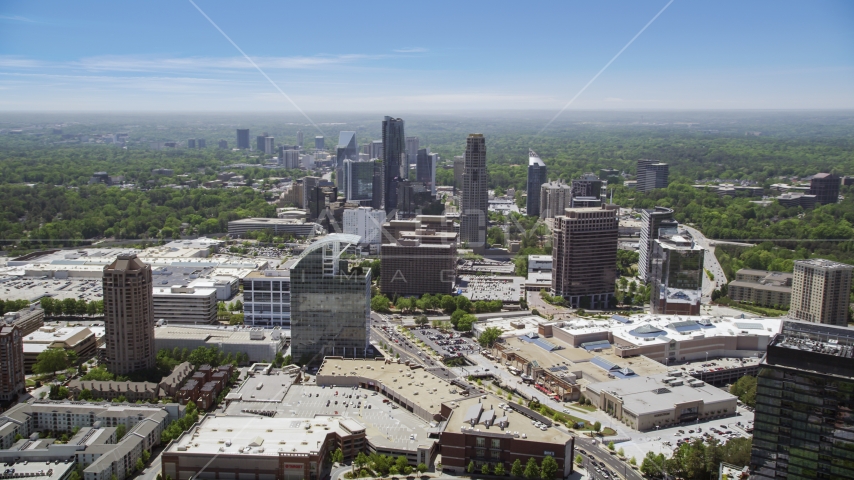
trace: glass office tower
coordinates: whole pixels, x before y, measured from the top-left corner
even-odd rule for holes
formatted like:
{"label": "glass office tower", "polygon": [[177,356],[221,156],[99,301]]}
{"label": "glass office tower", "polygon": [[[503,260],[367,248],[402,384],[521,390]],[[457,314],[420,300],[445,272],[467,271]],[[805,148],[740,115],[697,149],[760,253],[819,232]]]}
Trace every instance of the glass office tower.
{"label": "glass office tower", "polygon": [[797,321],[784,321],[780,334],[774,337],[761,364],[757,381],[756,406],[751,461],[752,479],[831,479],[854,478],[854,366],[854,331],[848,328]]}
{"label": "glass office tower", "polygon": [[358,267],[349,268],[347,260],[340,258],[349,246],[358,244],[360,237],[356,235],[332,234],[310,245],[291,268],[291,318],[292,358],[307,364],[319,364],[325,356],[342,356],[348,358],[364,358],[369,347],[370,299],[371,270]]}

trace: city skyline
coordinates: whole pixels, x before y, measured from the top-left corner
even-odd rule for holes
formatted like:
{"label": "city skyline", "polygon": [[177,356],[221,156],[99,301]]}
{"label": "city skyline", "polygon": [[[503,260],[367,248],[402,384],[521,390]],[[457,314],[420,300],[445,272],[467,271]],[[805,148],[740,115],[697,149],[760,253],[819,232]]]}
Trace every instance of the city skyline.
{"label": "city skyline", "polygon": [[[850,91],[854,62],[850,47],[854,42],[854,6],[846,2],[823,2],[819,5],[775,2],[697,4],[690,2],[623,3],[616,9],[608,5],[552,4],[524,11],[500,4],[478,11],[484,22],[462,29],[463,17],[446,14],[456,6],[437,4],[417,12],[438,34],[412,39],[400,25],[382,39],[368,36],[314,35],[314,23],[293,22],[286,33],[256,28],[256,11],[311,17],[311,7],[256,3],[249,9],[202,1],[161,5],[124,5],[120,15],[95,3],[38,5],[15,1],[0,8],[0,88],[6,93],[0,101],[0,110],[185,111],[298,111],[354,111],[392,109],[403,114],[409,111],[531,109],[558,111],[580,92],[570,109],[615,110],[654,109],[854,109],[854,93]],[[387,20],[392,12],[363,5],[339,5],[327,21],[332,32],[340,22]],[[536,35],[507,34],[536,24]],[[252,62],[270,77],[268,82]]]}

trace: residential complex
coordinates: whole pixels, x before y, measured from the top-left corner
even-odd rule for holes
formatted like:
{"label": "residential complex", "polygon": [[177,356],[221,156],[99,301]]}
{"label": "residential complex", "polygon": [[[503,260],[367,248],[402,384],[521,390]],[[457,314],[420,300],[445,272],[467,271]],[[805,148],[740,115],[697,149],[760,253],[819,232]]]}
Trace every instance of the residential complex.
{"label": "residential complex", "polygon": [[25,373],[23,347],[22,332],[16,325],[0,325],[0,403],[6,403],[15,400],[19,394],[24,392],[25,386]]}
{"label": "residential complex", "polygon": [[539,196],[539,215],[541,219],[548,219],[563,215],[566,208],[571,207],[572,197],[572,193],[571,186],[558,181],[551,181],[541,185]]}
{"label": "residential complex", "polygon": [[541,203],[540,199],[541,187],[546,181],[547,177],[547,167],[537,154],[532,150],[529,149],[529,156],[526,187],[527,185],[526,214],[529,216],[540,216],[541,207]]}
{"label": "residential complex", "polygon": [[616,211],[612,209],[592,208],[568,208],[563,215],[555,218],[553,255],[552,288],[553,294],[563,296],[568,304],[575,308],[590,308],[597,309],[609,307],[613,297],[616,277],[617,235],[618,231]]}
{"label": "residential complex", "polygon": [[789,314],[791,318],[818,323],[846,326],[848,323],[849,299],[852,282],[852,273],[854,266],[823,259],[795,260],[793,274],[791,304]]}
{"label": "residential complex", "polygon": [[488,219],[488,193],[485,137],[481,134],[470,134],[467,139],[465,158],[465,168],[462,179],[463,187],[461,206],[460,241],[470,248],[477,249],[486,248],[486,234]]}
{"label": "residential complex", "polygon": [[348,209],[343,212],[343,231],[345,234],[358,235],[361,239],[359,243],[362,245],[373,245],[378,247],[382,241],[382,227],[386,217],[385,211],[378,209],[376,210],[370,207],[358,207],[360,208]]}
{"label": "residential complex", "polygon": [[118,375],[124,375],[139,370],[152,369],[155,365],[153,295],[152,271],[150,265],[144,264],[135,254],[119,255],[115,261],[103,269],[103,289],[106,347],[106,361],[109,371]]}
{"label": "residential complex", "polygon": [[752,478],[762,479],[795,478],[854,478],[854,427],[850,418],[850,411],[854,396],[854,336],[850,328],[793,321],[785,321],[779,334],[773,339],[761,364],[757,380],[755,416],[751,460]]}
{"label": "residential complex", "polygon": [[749,269],[740,269],[736,274],[736,278],[728,284],[727,296],[734,301],[745,302],[763,306],[783,308],[788,308],[791,302],[793,274],[788,273]]}
{"label": "residential complex", "polygon": [[371,270],[358,267],[350,267],[346,259],[340,258],[346,249],[359,243],[360,238],[354,235],[333,234],[315,242],[306,248],[291,268],[291,318],[292,356],[304,363],[319,363],[326,355],[342,355],[354,358],[365,357],[369,342]]}
{"label": "residential complex", "polygon": [[395,242],[384,242],[381,248],[381,264],[380,289],[382,293],[390,297],[394,295],[419,297],[426,293],[447,295],[453,293],[457,269],[457,234],[420,229],[413,232],[402,232],[400,239]]}
{"label": "residential complex", "polygon": [[291,283],[289,270],[266,270],[253,272],[245,277],[242,282],[244,294],[244,321],[246,325],[269,328],[276,327],[290,328],[291,322]]}
{"label": "residential complex", "polygon": [[44,325],[44,311],[38,304],[33,304],[28,307],[16,312],[8,312],[4,314],[2,321],[0,321],[0,326],[4,325],[16,325],[20,330],[22,335],[27,335]]}

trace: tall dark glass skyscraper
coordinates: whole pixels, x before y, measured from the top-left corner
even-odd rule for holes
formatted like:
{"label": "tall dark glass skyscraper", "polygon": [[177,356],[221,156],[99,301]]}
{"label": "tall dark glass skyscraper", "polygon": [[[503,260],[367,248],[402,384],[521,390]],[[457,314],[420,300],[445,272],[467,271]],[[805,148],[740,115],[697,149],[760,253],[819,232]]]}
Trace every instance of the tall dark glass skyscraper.
{"label": "tall dark glass skyscraper", "polygon": [[404,121],[399,118],[394,118],[386,116],[382,123],[383,161],[383,179],[382,192],[385,211],[388,213],[396,208],[397,204],[397,183],[400,179],[402,162],[402,158],[406,158],[406,148],[404,130]]}
{"label": "tall dark glass skyscraper", "polygon": [[250,149],[250,136],[249,129],[237,129],[237,149]]}
{"label": "tall dark glass skyscraper", "polygon": [[310,245],[290,269],[291,287],[291,315],[292,357],[306,363],[320,363],[325,356],[342,356],[346,358],[364,358],[369,344],[371,270],[348,266],[348,261],[340,257],[349,246],[359,244],[359,235],[333,234]]}
{"label": "tall dark glass skyscraper", "polygon": [[854,332],[850,328],[796,321],[784,321],[780,333],[773,338],[760,365],[757,381],[754,428],[751,457],[752,478],[772,480],[781,478],[796,479],[854,479],[854,372]]}
{"label": "tall dark glass skyscraper", "polygon": [[540,194],[541,186],[547,181],[547,169],[545,164],[535,152],[529,149],[529,161],[527,175],[527,191],[526,212],[527,216],[540,216]]}
{"label": "tall dark glass skyscraper", "polygon": [[481,134],[469,134],[465,154],[465,164],[462,182],[463,186],[460,237],[461,242],[467,243],[469,248],[482,249],[486,247],[486,234],[488,215],[488,203],[485,137]]}

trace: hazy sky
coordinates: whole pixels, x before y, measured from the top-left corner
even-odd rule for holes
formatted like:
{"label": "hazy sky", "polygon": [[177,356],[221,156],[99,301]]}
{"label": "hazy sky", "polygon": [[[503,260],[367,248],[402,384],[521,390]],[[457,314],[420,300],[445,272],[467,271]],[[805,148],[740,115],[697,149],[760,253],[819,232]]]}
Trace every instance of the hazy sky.
{"label": "hazy sky", "polygon": [[[195,0],[198,6],[300,107],[308,112],[324,110],[401,112],[500,109],[561,110],[669,1],[519,1],[341,2],[233,1]],[[187,0],[133,2],[5,0],[0,3],[0,110],[187,110],[296,111],[293,105]],[[675,0],[575,101],[568,109],[854,109],[854,1],[781,1]]]}

